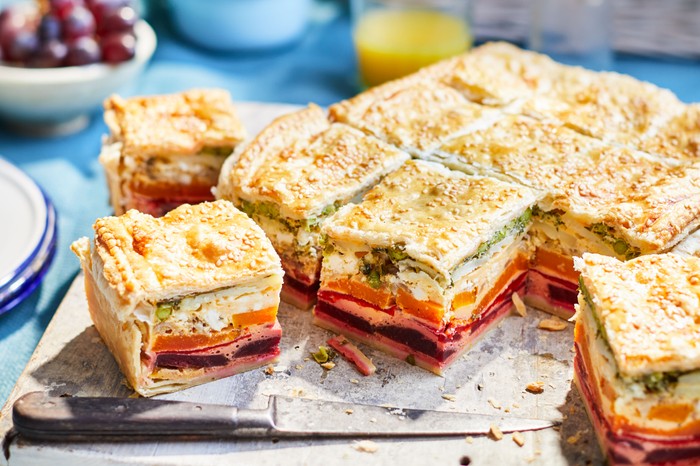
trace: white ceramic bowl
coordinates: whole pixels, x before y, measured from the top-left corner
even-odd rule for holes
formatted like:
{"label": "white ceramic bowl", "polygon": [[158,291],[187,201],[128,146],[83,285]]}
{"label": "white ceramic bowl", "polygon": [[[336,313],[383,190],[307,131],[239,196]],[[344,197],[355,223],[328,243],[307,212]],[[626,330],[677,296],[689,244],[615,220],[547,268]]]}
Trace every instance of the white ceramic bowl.
{"label": "white ceramic bowl", "polygon": [[117,91],[140,73],[155,51],[156,43],[156,35],[152,28],[143,20],[136,25],[137,47],[135,57],[128,61],[115,65],[99,64],[71,67],[37,69],[6,66],[0,66],[0,117],[6,125],[22,132],[38,136],[46,136],[70,133],[82,129],[89,121],[89,114],[102,104],[105,98]]}
{"label": "white ceramic bowl", "polygon": [[174,25],[183,37],[196,44],[209,49],[223,51],[232,50],[256,50],[281,46],[298,39],[304,31],[308,22],[311,4],[310,0],[168,0],[169,7]]}

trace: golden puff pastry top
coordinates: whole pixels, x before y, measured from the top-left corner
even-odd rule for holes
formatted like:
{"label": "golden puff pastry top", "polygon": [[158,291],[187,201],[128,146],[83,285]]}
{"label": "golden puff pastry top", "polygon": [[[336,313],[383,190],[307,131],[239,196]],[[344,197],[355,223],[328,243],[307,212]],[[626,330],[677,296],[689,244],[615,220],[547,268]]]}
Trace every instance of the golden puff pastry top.
{"label": "golden puff pastry top", "polygon": [[611,145],[603,148],[598,156],[599,162],[583,171],[578,178],[565,187],[565,194],[561,199],[561,207],[585,225],[600,222],[612,227],[631,244],[640,248],[642,253],[663,252],[672,247],[700,225],[700,164],[680,164],[673,161],[665,161],[646,154]]}
{"label": "golden puff pastry top", "polygon": [[414,259],[428,265],[447,278],[453,269],[476,252],[481,243],[487,241],[512,220],[522,215],[537,199],[536,193],[529,188],[491,178],[470,176],[435,163],[415,160],[408,162],[367,193],[360,204],[350,204],[343,207],[322,226],[322,231],[333,241],[358,243],[374,247],[393,247],[402,246],[407,254]]}
{"label": "golden puff pastry top", "polygon": [[217,191],[219,197],[237,202],[241,200],[252,202],[272,202],[278,206],[281,215],[288,218],[303,219],[320,214],[325,207],[337,201],[345,202],[366,190],[383,176],[411,157],[408,154],[346,125],[338,123],[330,123],[322,109],[312,105],[306,109],[278,118],[261,132],[241,153],[231,168],[222,170]]}
{"label": "golden puff pastry top", "polygon": [[551,89],[553,80],[561,66],[545,55],[523,50],[513,45],[503,42],[491,42],[476,48],[471,52],[437,64],[430,74],[437,75],[440,81],[458,90],[471,100],[486,105],[504,106],[518,100],[527,98],[533,95],[546,92]]}
{"label": "golden puff pastry top", "polygon": [[438,153],[448,166],[458,166],[463,169],[465,164],[476,173],[502,175],[518,182],[541,190],[552,197],[561,193],[565,181],[578,180],[578,175],[584,167],[588,168],[595,163],[594,149],[602,145],[599,141],[582,135],[557,123],[540,121],[524,116],[510,115],[499,120],[489,127],[463,135],[444,144],[439,148]]}
{"label": "golden puff pastry top", "polygon": [[596,314],[604,329],[618,368],[623,375],[635,377],[656,372],[697,370],[700,366],[700,258],[686,257],[670,254],[642,256],[626,262],[622,262],[610,257],[593,254],[584,254],[582,258],[575,258],[575,268],[579,270],[596,309]]}
{"label": "golden puff pastry top", "polygon": [[666,157],[681,160],[694,161],[692,162],[700,161],[700,104],[687,105],[683,111],[672,119],[666,124],[656,133],[641,141],[638,145],[639,149]]}
{"label": "golden puff pastry top", "polygon": [[[182,205],[158,219],[132,209],[120,217],[105,217],[97,220],[93,226],[95,235],[92,257],[93,262],[99,257],[103,265],[102,275],[107,286],[125,302],[151,301],[204,292],[248,282],[273,274],[282,275],[280,261],[269,240],[258,225],[226,200],[191,205]],[[83,238],[73,243],[72,248],[84,261],[88,260],[89,239]]]}
{"label": "golden puff pastry top", "polygon": [[553,88],[549,91],[533,97],[523,106],[523,112],[532,116],[554,118],[584,134],[605,140],[626,144],[634,141],[646,134],[655,132],[668,121],[683,110],[683,105],[672,92],[638,80],[628,76],[610,72],[595,72],[576,67],[561,66],[560,70],[553,80]]}
{"label": "golden puff pastry top", "polygon": [[206,147],[233,147],[245,139],[245,131],[238,117],[230,95],[227,91],[219,89],[195,89],[176,94],[136,97],[125,99],[115,95],[105,101],[105,119],[111,131],[113,140],[123,142],[123,152],[134,156],[145,155],[183,155],[196,154]]}
{"label": "golden puff pastry top", "polygon": [[[432,151],[449,138],[457,136],[494,119],[499,115],[495,110],[470,102],[459,92],[451,87],[434,82],[419,82],[401,89],[385,98],[374,100],[361,112],[356,110],[348,114],[343,122],[360,129],[402,149],[418,154]],[[332,115],[335,107],[331,107]]]}

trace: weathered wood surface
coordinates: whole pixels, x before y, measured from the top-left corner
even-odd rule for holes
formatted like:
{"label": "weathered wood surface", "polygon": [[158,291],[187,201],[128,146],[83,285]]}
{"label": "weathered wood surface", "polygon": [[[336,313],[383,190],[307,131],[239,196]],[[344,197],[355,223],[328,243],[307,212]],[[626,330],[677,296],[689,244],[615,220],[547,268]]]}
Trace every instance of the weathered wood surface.
{"label": "weathered wood surface", "polygon": [[[186,442],[79,443],[37,443],[12,436],[11,405],[18,397],[30,391],[43,390],[55,395],[68,394],[79,396],[128,396],[133,393],[126,387],[116,364],[89,320],[82,279],[80,275],[71,287],[0,414],[0,438],[5,438],[2,464],[23,465],[163,464],[312,465],[401,464],[406,466],[432,464],[458,465],[468,457],[473,465],[490,464],[543,464],[554,465],[602,463],[602,458],[577,392],[572,386],[572,326],[562,332],[548,332],[537,329],[537,323],[547,315],[531,310],[525,318],[510,315],[440,377],[363,347],[379,369],[373,377],[363,377],[347,362],[338,358],[334,369],[327,371],[308,358],[331,334],[312,325],[310,314],[285,305],[280,307],[280,320],[284,329],[282,344],[283,354],[271,375],[260,369],[159,398],[228,404],[261,409],[266,403],[267,395],[272,394],[456,412],[475,412],[563,420],[559,428],[525,433],[525,446],[518,447],[508,434],[499,442],[486,437],[414,440],[377,440],[378,450],[373,453],[358,451],[349,440],[229,440]],[[290,107],[270,105],[245,105],[241,112],[251,132]],[[536,396],[525,391],[526,384],[538,380],[545,381],[545,392]],[[444,394],[454,395],[454,401],[443,398]]]}

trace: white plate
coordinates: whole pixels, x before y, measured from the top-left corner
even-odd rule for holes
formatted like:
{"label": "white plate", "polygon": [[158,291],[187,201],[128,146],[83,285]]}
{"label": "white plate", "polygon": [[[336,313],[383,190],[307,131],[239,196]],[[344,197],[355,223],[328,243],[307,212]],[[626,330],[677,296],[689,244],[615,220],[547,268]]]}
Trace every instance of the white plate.
{"label": "white plate", "polygon": [[48,208],[43,192],[29,177],[16,167],[0,157],[0,288],[11,281],[25,269],[32,262],[40,247],[48,226]]}

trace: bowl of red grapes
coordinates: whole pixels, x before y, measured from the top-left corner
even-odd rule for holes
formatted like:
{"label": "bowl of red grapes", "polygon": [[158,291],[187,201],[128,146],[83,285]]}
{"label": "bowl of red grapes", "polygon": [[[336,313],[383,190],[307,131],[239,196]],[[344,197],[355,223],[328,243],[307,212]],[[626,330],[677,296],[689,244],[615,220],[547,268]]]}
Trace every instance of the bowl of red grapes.
{"label": "bowl of red grapes", "polygon": [[36,135],[50,135],[63,134],[82,129],[89,121],[88,116],[111,94],[120,90],[141,72],[153,54],[156,44],[155,32],[140,16],[132,0],[44,0],[31,3],[13,3],[0,11],[0,118],[6,126]]}

